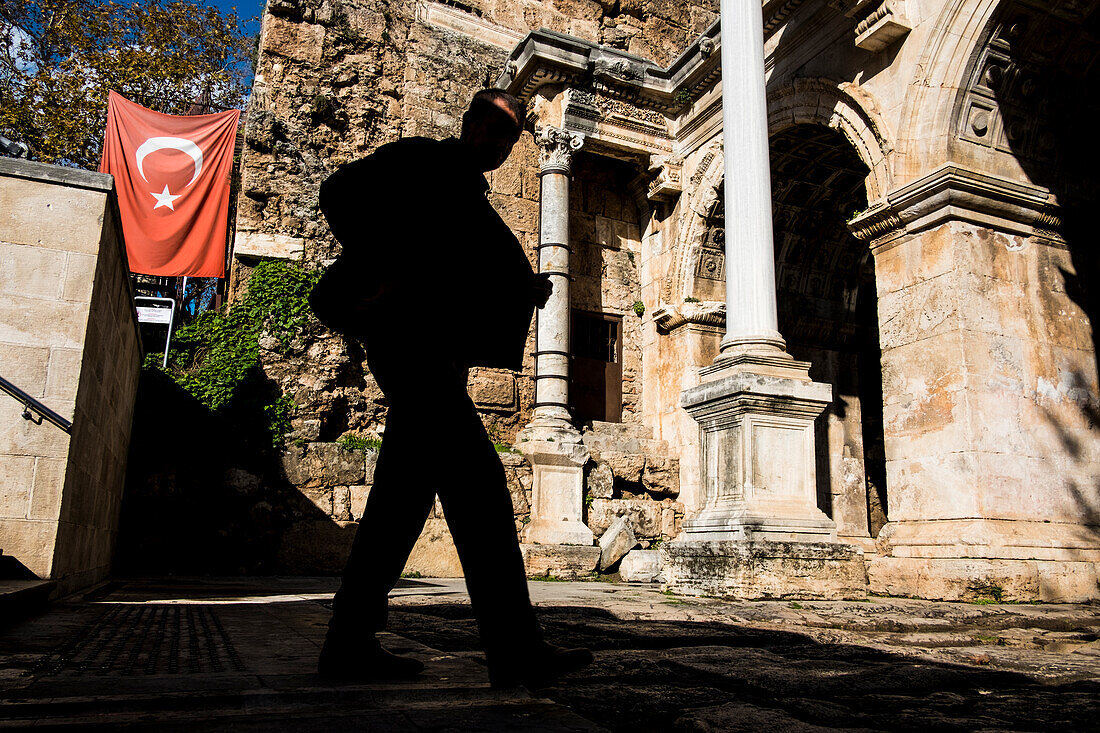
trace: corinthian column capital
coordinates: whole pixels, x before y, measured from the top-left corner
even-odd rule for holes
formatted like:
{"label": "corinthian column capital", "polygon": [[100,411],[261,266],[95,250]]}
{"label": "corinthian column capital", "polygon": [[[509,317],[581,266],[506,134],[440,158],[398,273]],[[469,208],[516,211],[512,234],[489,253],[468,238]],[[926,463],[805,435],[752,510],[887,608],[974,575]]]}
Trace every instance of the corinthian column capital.
{"label": "corinthian column capital", "polygon": [[584,138],[583,134],[570,132],[560,128],[552,127],[544,127],[537,130],[536,139],[540,152],[540,170],[543,174],[551,172],[568,174],[570,171],[573,154],[583,146]]}

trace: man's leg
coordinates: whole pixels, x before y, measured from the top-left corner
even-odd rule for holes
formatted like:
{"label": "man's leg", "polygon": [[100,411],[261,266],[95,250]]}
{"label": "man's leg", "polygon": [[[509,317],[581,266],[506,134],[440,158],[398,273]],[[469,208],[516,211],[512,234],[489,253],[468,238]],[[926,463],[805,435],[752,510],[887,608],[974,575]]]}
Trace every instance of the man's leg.
{"label": "man's leg", "polygon": [[453,466],[452,479],[439,487],[440,499],[462,563],[467,587],[478,623],[493,685],[502,687],[522,684],[532,688],[546,686],[560,676],[579,669],[593,660],[588,649],[562,649],[545,643],[529,598],[526,573],[516,534],[514,512],[502,464],[468,396],[462,391],[460,398],[448,404],[449,434],[457,437],[449,444],[448,461]]}
{"label": "man's leg", "polygon": [[397,582],[434,503],[435,493],[429,477],[425,475],[417,457],[422,454],[423,446],[416,433],[415,426],[408,424],[398,409],[391,408],[373,482],[342,578],[341,586],[334,599],[331,629],[348,636],[372,635],[384,629],[387,615],[387,595]]}
{"label": "man's leg", "polygon": [[417,429],[418,414],[399,405],[391,406],[373,483],[333,605],[333,612],[319,666],[322,675],[336,678],[375,677],[409,677],[419,672],[423,665],[415,660],[396,657],[381,649],[374,635],[385,628],[389,592],[394,587],[431,510],[435,496],[430,477],[424,474],[419,456],[424,448]]}
{"label": "man's leg", "polygon": [[491,668],[515,665],[528,657],[541,643],[541,632],[529,598],[525,568],[517,539],[514,511],[502,464],[463,385],[444,402],[445,412],[436,412],[451,439],[447,440],[446,457],[450,470],[438,490],[443,509],[462,564],[466,583]]}

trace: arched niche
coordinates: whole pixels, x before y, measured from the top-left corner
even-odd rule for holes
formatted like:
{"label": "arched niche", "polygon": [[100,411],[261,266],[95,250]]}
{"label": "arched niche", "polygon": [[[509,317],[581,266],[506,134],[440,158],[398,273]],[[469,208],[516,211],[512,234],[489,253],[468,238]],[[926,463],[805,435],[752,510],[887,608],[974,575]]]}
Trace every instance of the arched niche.
{"label": "arched niche", "polygon": [[[768,91],[770,137],[796,125],[818,125],[835,131],[847,141],[867,170],[864,181],[868,201],[876,201],[892,187],[892,137],[873,97],[857,86],[846,82],[808,78],[794,80],[788,85]],[[715,229],[723,225],[721,218],[724,157],[720,137],[707,144],[688,186],[687,201],[683,202],[675,264],[664,283],[661,300],[676,307],[687,299],[715,303],[724,300],[724,254],[718,245]]]}

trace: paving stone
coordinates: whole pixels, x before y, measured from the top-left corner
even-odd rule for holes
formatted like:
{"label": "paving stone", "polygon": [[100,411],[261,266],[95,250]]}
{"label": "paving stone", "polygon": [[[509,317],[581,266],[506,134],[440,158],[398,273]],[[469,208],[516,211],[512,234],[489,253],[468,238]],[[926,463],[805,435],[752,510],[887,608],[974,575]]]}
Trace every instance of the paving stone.
{"label": "paving stone", "polygon": [[0,630],[0,727],[81,730],[195,731],[494,730],[552,731],[923,730],[1092,730],[1100,688],[1100,608],[1089,605],[962,604],[873,597],[865,601],[758,602],[681,597],[643,586],[592,582],[534,582],[529,584],[548,642],[591,647],[595,663],[533,696],[521,690],[490,690],[472,611],[462,579],[406,579],[392,593],[389,633],[381,637],[386,648],[424,660],[426,673],[407,683],[329,684],[313,674],[337,579],[265,577],[121,580],[88,596],[55,603],[45,612]]}

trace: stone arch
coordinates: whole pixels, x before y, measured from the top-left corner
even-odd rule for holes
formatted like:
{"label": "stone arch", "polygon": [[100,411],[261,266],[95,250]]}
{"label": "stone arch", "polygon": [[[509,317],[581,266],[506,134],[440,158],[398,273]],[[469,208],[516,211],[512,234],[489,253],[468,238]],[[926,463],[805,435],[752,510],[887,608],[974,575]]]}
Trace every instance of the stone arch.
{"label": "stone arch", "polygon": [[954,137],[953,121],[958,103],[960,88],[965,82],[972,63],[974,47],[983,40],[991,17],[1002,0],[952,0],[944,5],[932,26],[933,30],[925,44],[915,67],[915,74],[904,98],[892,176],[899,183],[905,183],[949,161]]}
{"label": "stone arch", "polygon": [[859,86],[848,82],[837,82],[826,79],[814,78],[810,79],[796,79],[786,86],[769,92],[768,116],[770,137],[794,125],[805,124],[823,125],[840,133],[846,138],[869,171],[866,181],[868,201],[878,200],[890,190],[892,181],[892,137],[873,97]]}
{"label": "stone arch", "polygon": [[709,143],[691,181],[692,186],[680,226],[679,250],[672,276],[666,280],[662,295],[664,302],[676,305],[682,302],[684,297],[693,295],[695,269],[706,238],[710,220],[721,201],[724,161],[721,138]]}
{"label": "stone arch", "polygon": [[[869,171],[866,182],[868,202],[876,201],[890,191],[892,180],[892,137],[873,97],[855,84],[819,78],[802,78],[769,93],[769,137],[797,124],[823,125],[842,134],[852,146]],[[679,251],[672,277],[667,279],[662,295],[666,303],[677,305],[686,297],[693,296],[695,274],[715,209],[720,206],[724,162],[721,139],[711,142],[693,177],[693,188],[685,208],[680,228]]]}

